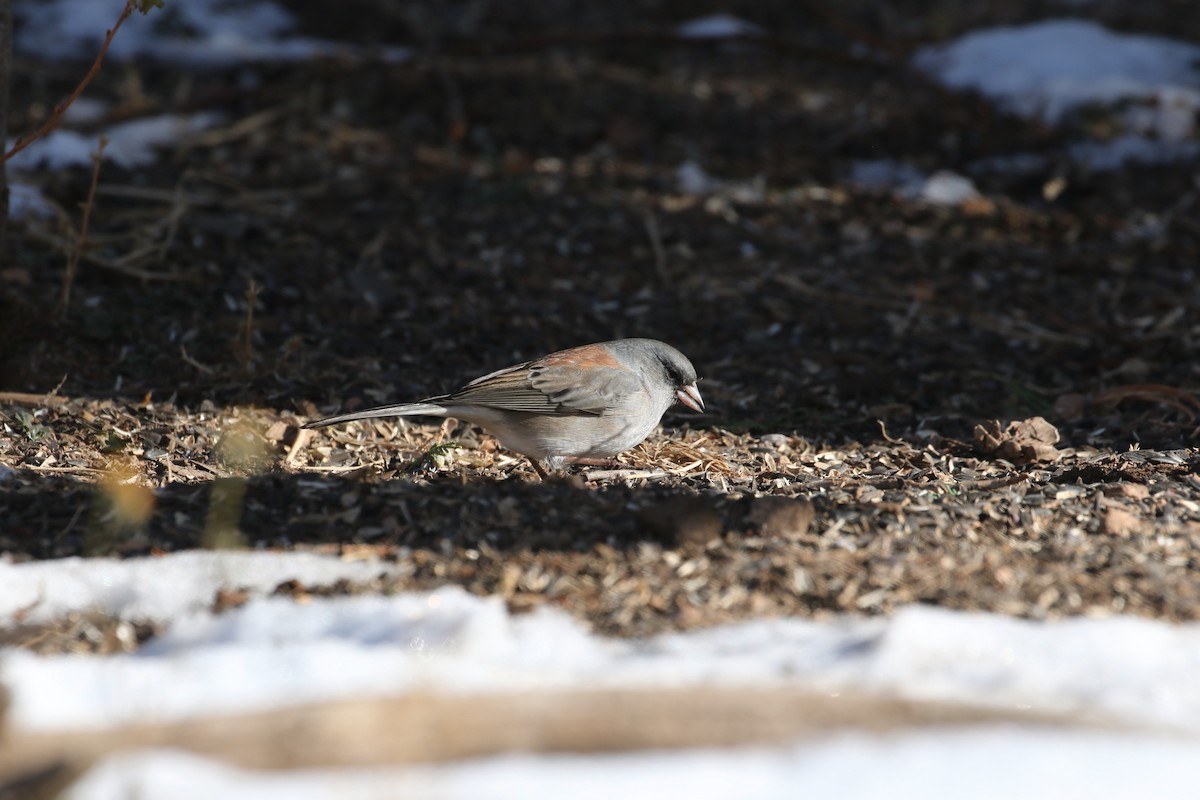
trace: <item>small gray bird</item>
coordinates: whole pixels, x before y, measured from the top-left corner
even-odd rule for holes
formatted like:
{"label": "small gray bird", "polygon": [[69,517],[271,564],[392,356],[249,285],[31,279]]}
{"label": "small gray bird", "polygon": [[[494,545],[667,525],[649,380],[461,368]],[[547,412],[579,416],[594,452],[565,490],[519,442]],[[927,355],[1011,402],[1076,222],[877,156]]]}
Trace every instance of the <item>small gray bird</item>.
{"label": "small gray bird", "polygon": [[658,424],[666,410],[677,400],[700,414],[705,409],[692,362],[674,347],[653,339],[632,338],[585,345],[560,351],[479,377],[454,392],[415,403],[387,405],[306,423],[305,428],[318,428],[339,423],[372,418],[407,416],[451,417],[480,425],[494,434],[505,448],[527,456],[540,476],[547,477],[546,469],[558,470],[568,461],[609,458],[642,442]]}

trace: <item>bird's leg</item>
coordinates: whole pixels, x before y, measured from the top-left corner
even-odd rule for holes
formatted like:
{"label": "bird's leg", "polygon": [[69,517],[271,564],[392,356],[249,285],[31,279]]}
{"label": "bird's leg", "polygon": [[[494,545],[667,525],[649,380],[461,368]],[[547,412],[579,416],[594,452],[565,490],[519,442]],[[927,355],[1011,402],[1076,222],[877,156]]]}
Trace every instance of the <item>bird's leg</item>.
{"label": "bird's leg", "polygon": [[542,481],[547,481],[550,477],[546,470],[541,465],[538,460],[530,457],[527,457],[530,463]]}

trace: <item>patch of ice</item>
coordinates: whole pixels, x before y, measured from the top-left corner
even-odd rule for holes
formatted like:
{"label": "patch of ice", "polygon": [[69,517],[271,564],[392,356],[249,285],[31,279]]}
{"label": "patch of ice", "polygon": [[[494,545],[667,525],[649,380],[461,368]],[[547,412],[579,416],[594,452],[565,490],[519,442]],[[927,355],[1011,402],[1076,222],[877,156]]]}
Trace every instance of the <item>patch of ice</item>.
{"label": "patch of ice", "polygon": [[[98,147],[99,134],[85,135],[72,130],[58,129],[31,144],[8,161],[8,166],[15,171],[42,169],[55,170],[90,164],[90,157]],[[6,144],[10,148],[16,139],[12,139]]]}
{"label": "patch of ice", "polygon": [[86,125],[103,119],[110,109],[110,105],[107,101],[80,95],[65,111],[62,118],[65,124],[74,125]]}
{"label": "patch of ice", "polygon": [[[57,216],[57,212],[54,206],[36,185],[13,181],[9,185],[9,215],[11,219],[34,218],[51,218]],[[3,471],[0,471],[0,479],[3,479]]]}
{"label": "patch of ice", "polygon": [[[109,51],[109,58],[125,61],[141,56],[190,59],[207,49],[217,61],[232,43],[243,43],[256,35],[265,46],[270,46],[295,26],[292,17],[275,3],[266,1],[231,3],[224,0],[190,0],[185,3],[168,4],[145,15],[136,12],[124,24],[115,37]],[[41,0],[37,3],[15,4],[17,52],[44,58],[91,60],[125,5],[124,0]]]}
{"label": "patch of ice", "polygon": [[690,39],[724,39],[763,34],[763,29],[759,26],[728,14],[720,13],[702,17],[685,22],[677,27],[677,33],[681,38]]}
{"label": "patch of ice", "polygon": [[722,184],[710,176],[699,163],[692,159],[687,159],[676,170],[676,181],[680,191],[689,194],[707,194],[720,188]]}
{"label": "patch of ice", "polygon": [[741,798],[790,800],[797,797],[836,797],[842,800],[873,800],[884,797],[954,800],[968,795],[978,800],[1055,800],[1066,797],[1118,800],[1151,797],[1173,800],[1191,799],[1200,780],[1200,749],[1194,741],[1125,733],[1052,731],[1011,727],[922,731],[886,735],[844,734],[790,745],[600,754],[512,755],[426,766],[274,772],[241,769],[196,756],[170,751],[142,751],[105,758],[69,791],[68,800],[106,800],[113,797],[136,797],[148,800],[326,800],[350,796],[364,800],[400,797],[436,797],[445,800],[525,800],[530,797],[568,797],[578,800],[687,798],[694,800]]}
{"label": "patch of ice", "polygon": [[913,63],[950,87],[977,90],[1009,109],[1027,116],[1039,116],[1054,125],[1065,115],[1086,104],[1115,104],[1132,101],[1150,105],[1125,116],[1133,131],[1176,140],[1191,135],[1200,103],[1200,46],[1161,37],[1115,33],[1091,21],[1067,19],[974,31],[952,42],[919,50]]}
{"label": "patch of ice", "polygon": [[224,119],[222,114],[215,112],[199,112],[189,115],[161,115],[132,120],[110,127],[105,134],[109,140],[104,154],[122,168],[131,168],[146,165],[153,162],[156,157],[155,148],[168,146],[177,143],[181,138],[216,126]]}
{"label": "patch of ice", "polygon": [[[352,56],[372,53],[355,45],[292,35],[296,19],[278,3],[267,0],[189,0],[185,2],[172,2],[145,15],[135,13],[123,25],[110,46],[109,59],[124,60],[147,57],[196,66],[228,65],[249,61],[289,61],[324,56]],[[91,60],[124,6],[124,0],[40,0],[36,3],[18,3],[14,8],[17,52],[44,58]],[[412,56],[406,48],[390,47],[378,52],[386,60],[395,62]]]}
{"label": "patch of ice", "polygon": [[161,115],[132,120],[114,125],[102,133],[84,134],[65,129],[56,130],[36,141],[9,160],[9,166],[16,171],[40,169],[55,170],[79,166],[91,167],[91,155],[97,151],[101,134],[109,140],[104,153],[105,158],[124,168],[135,168],[152,163],[157,156],[156,148],[174,145],[184,136],[210,128],[221,122],[223,115],[215,112],[198,112],[190,115]]}

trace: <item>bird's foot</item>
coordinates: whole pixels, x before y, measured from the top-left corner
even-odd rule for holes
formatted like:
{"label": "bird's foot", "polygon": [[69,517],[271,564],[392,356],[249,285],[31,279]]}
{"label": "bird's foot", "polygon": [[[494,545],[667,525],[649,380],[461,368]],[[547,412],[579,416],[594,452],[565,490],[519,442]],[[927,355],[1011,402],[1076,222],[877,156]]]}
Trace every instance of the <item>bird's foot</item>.
{"label": "bird's foot", "polygon": [[531,458],[527,458],[534,470],[542,481],[546,481],[550,478],[550,474],[541,464],[537,459]]}

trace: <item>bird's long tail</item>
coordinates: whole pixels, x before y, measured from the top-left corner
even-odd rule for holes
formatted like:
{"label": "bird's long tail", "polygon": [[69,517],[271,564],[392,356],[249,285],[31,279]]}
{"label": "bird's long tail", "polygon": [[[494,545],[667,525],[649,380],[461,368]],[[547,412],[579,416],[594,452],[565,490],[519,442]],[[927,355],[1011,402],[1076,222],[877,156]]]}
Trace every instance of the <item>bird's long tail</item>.
{"label": "bird's long tail", "polygon": [[443,398],[431,398],[430,400],[416,403],[392,404],[330,417],[305,424],[302,428],[311,429],[320,428],[331,425],[364,419],[409,416],[446,416],[447,408],[437,403]]}

